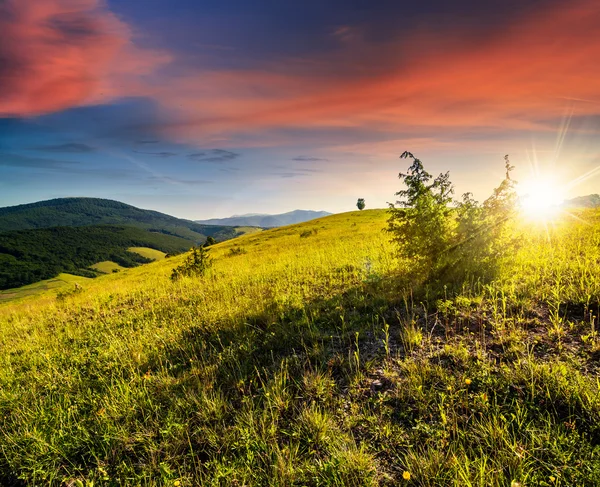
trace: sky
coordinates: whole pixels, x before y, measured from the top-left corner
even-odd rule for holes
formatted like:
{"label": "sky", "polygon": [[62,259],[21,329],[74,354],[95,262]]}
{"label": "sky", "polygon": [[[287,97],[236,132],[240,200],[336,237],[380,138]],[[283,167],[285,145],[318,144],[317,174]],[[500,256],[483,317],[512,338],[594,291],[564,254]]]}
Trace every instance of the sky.
{"label": "sky", "polygon": [[60,197],[81,196],[108,198],[185,218],[201,219],[247,213],[277,213],[300,208],[338,212],[354,210],[357,198],[365,198],[367,208],[386,207],[402,187],[397,175],[409,164],[398,156],[407,149],[420,158],[430,174],[449,171],[458,195],[469,191],[482,201],[503,178],[505,154],[509,154],[519,183],[552,177],[564,185],[568,197],[600,192],[600,1],[453,0],[306,0],[295,2],[265,0],[0,0],[0,207]]}

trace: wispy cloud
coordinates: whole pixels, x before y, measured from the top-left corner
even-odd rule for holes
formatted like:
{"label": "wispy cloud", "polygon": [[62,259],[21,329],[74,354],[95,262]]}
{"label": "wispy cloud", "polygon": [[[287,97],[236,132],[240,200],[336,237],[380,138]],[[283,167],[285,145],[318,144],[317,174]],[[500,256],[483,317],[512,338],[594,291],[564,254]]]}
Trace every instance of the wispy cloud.
{"label": "wispy cloud", "polygon": [[198,162],[202,162],[219,163],[233,160],[239,157],[240,154],[225,150],[219,149],[214,149],[206,151],[193,153],[187,155],[187,157],[191,160]]}
{"label": "wispy cloud", "polygon": [[189,179],[175,178],[167,176],[154,176],[146,178],[148,179],[146,180],[153,183],[158,182],[164,182],[172,184],[187,186],[200,186],[210,184],[213,182],[209,180]]}
{"label": "wispy cloud", "polygon": [[329,161],[329,159],[316,157],[304,156],[297,156],[292,159],[293,161],[306,162]]}
{"label": "wispy cloud", "polygon": [[74,161],[66,161],[42,158],[24,156],[11,153],[0,153],[0,166],[23,168],[30,168],[49,169],[61,171],[71,171],[80,164]]}
{"label": "wispy cloud", "polygon": [[148,155],[152,155],[163,158],[168,158],[173,157],[178,155],[177,153],[169,152],[166,151],[162,152],[152,152],[134,151],[135,153]]}

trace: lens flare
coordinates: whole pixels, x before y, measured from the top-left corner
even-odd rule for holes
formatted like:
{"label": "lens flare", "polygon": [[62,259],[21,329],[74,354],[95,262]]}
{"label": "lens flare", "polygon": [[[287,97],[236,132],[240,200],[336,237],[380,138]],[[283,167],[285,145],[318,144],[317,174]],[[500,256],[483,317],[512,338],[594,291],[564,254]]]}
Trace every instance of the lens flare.
{"label": "lens flare", "polygon": [[552,217],[559,213],[561,206],[565,199],[564,191],[557,182],[547,179],[541,179],[524,183],[519,191],[520,206],[525,216],[532,219],[544,220]]}

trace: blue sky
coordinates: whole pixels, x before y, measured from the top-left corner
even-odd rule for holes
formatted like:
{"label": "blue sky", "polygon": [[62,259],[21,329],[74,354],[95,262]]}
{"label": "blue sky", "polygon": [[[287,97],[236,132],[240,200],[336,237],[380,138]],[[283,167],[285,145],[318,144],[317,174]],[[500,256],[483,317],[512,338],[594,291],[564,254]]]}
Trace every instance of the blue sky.
{"label": "blue sky", "polygon": [[109,198],[195,220],[249,212],[277,213],[298,208],[337,212],[352,210],[358,197],[366,198],[367,207],[385,207],[399,189],[398,172],[406,168],[397,156],[407,149],[421,158],[430,172],[450,171],[458,193],[470,191],[483,200],[503,176],[503,154],[510,154],[520,181],[551,174],[566,183],[590,172],[590,177],[567,190],[570,196],[600,191],[595,169],[599,165],[600,91],[598,76],[600,6],[591,0],[510,2],[438,1],[306,1],[302,2],[155,0],[7,0],[0,4],[0,207],[65,196],[89,196]]}

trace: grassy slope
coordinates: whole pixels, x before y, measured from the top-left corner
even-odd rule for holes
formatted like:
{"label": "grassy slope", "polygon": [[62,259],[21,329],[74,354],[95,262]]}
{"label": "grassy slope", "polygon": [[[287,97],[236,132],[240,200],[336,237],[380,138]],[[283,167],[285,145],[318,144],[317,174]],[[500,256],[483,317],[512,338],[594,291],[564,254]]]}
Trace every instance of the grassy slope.
{"label": "grassy slope", "polygon": [[597,323],[600,282],[600,228],[598,212],[581,214],[594,225],[571,221],[551,230],[551,244],[542,230],[528,237],[526,245],[506,264],[496,282],[487,285],[467,282],[458,296],[448,290],[446,299],[401,288],[384,227],[385,211],[371,210],[349,213],[248,236],[210,248],[215,264],[206,277],[170,282],[170,270],[184,259],[180,256],[127,271],[127,275],[107,275],[85,284],[83,291],[50,303],[4,304],[0,310],[0,484],[25,479],[28,485],[94,480],[97,485],[407,485],[436,486],[461,485],[600,485],[600,409],[597,377],[599,350],[592,332]]}
{"label": "grassy slope", "polygon": [[118,270],[118,271],[126,269],[127,268],[123,267],[116,263],[111,261],[103,261],[90,266],[90,267],[95,270],[105,273],[110,273],[114,271],[112,270]]}
{"label": "grassy slope", "polygon": [[154,260],[161,260],[165,258],[166,253],[158,250],[146,247],[129,247],[128,251],[137,253],[142,256]]}
{"label": "grassy slope", "polygon": [[18,288],[5,290],[0,290],[0,303],[6,303],[9,301],[23,300],[25,298],[31,298],[54,297],[57,291],[66,288],[72,288],[77,283],[81,285],[90,281],[90,278],[63,273],[56,277]]}

